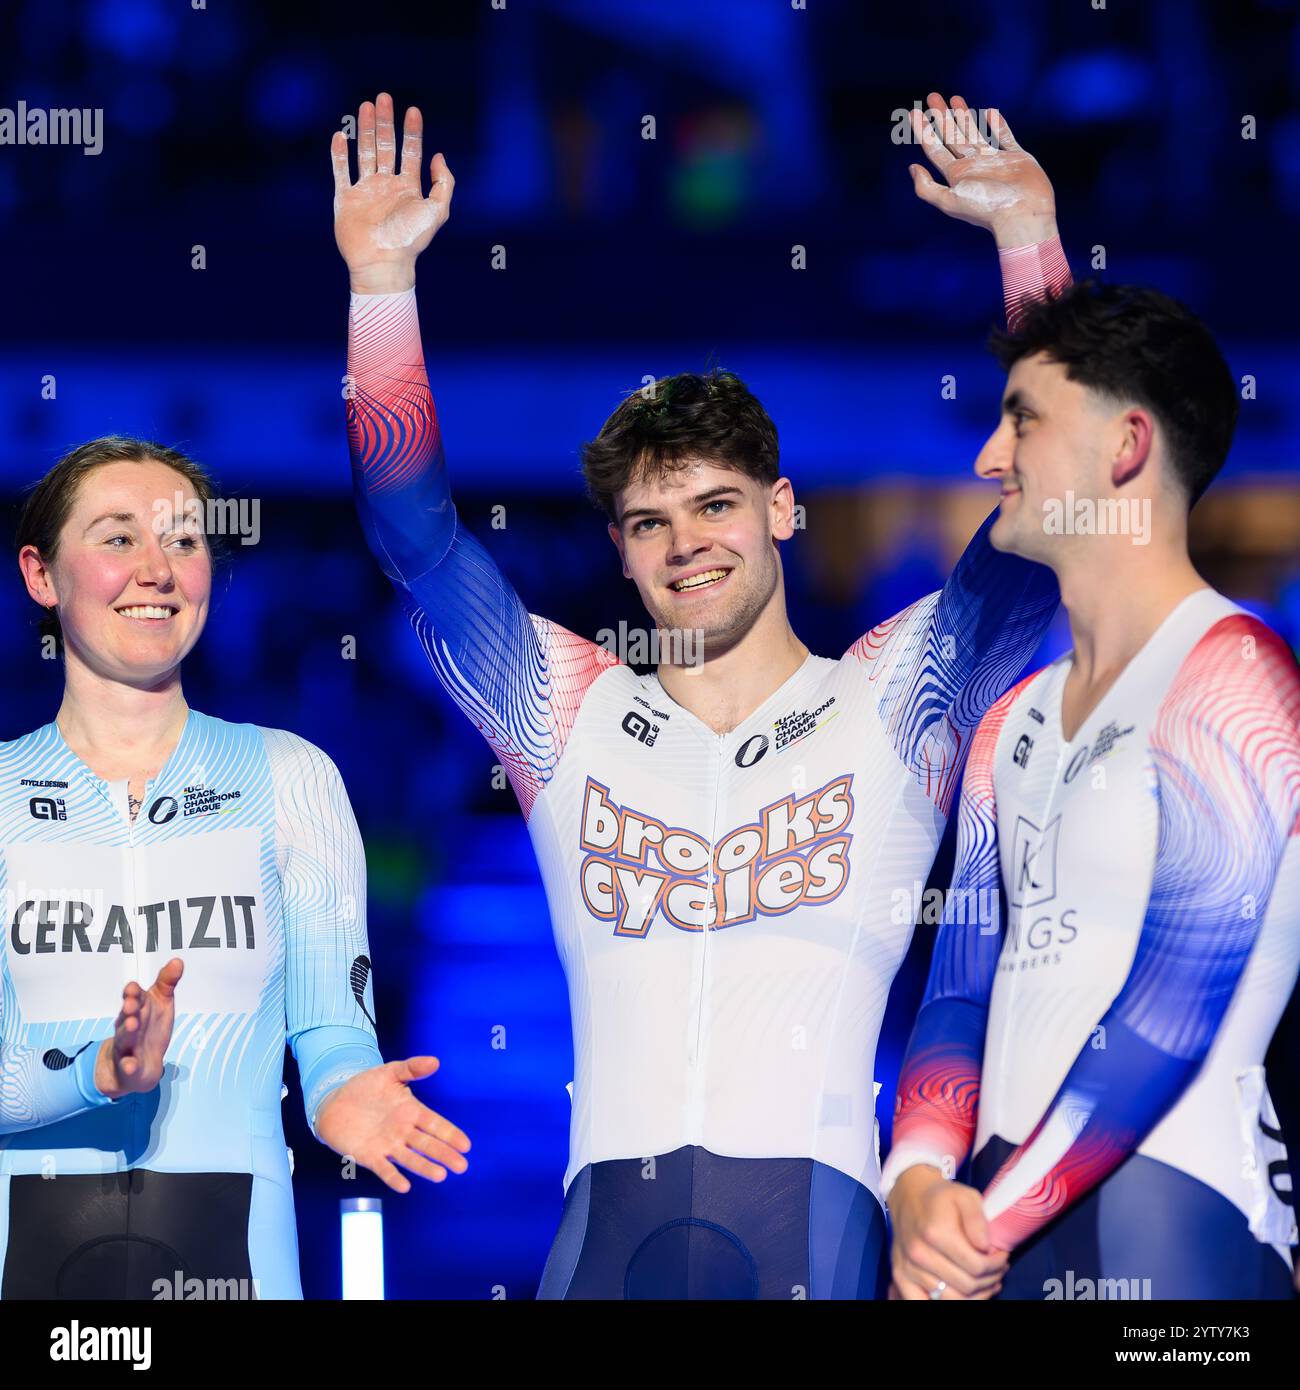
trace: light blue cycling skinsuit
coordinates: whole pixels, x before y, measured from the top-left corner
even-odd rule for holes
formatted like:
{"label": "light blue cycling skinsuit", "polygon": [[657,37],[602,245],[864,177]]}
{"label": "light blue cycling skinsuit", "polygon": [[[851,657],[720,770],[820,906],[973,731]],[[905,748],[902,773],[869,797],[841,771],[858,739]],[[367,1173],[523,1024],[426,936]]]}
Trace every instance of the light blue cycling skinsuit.
{"label": "light blue cycling skinsuit", "polygon": [[[221,721],[190,709],[178,746],[147,790],[134,824],[127,813],[127,784],[98,778],[68,747],[54,722],[0,746],[0,879],[5,915],[0,972],[0,1253],[4,1297],[157,1297],[209,1280],[249,1282],[218,1296],[301,1298],[291,1181],[280,1111],[285,1040],[298,1062],[309,1122],[333,1087],[379,1063],[365,921],[365,863],[360,837],[339,772],[321,750],[289,732]],[[94,1069],[100,1042],[111,1036],[124,985],[134,979],[147,988],[173,956],[185,962],[163,1077],[156,1089],[111,1102],[95,1088]]]}

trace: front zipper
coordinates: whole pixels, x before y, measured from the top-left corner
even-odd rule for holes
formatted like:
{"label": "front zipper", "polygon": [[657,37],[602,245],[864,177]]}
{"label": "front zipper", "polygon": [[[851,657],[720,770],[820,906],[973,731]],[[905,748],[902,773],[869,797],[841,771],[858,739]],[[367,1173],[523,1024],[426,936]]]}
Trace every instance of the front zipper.
{"label": "front zipper", "polygon": [[[1068,765],[1066,757],[1071,756],[1072,743],[1064,739],[1060,721],[1058,704],[1057,728],[1058,738],[1058,748],[1055,770],[1045,804],[1041,809],[1035,806],[1034,814],[1040,818],[1045,829],[1051,822],[1053,809],[1058,802],[1058,795],[1063,787],[1062,770]],[[1013,971],[1005,1006],[1005,1014],[1014,1019],[1019,980],[1022,972],[1018,969]],[[1000,1072],[1005,1075],[1010,1062],[1009,1054],[1012,1040],[1012,1031],[1004,1027],[1000,1055]],[[1023,942],[1025,938],[1022,929],[1024,915],[1032,909],[1022,908],[1018,909],[1020,916],[1017,920],[1017,935]],[[1013,874],[1019,871],[1013,857],[1012,868]]]}
{"label": "front zipper", "polygon": [[[131,781],[129,774],[126,783],[126,817],[128,834],[129,886],[131,909],[131,920],[134,927],[138,927],[138,909],[139,899],[137,867],[134,836],[134,823],[130,815]],[[140,1137],[136,1130],[139,1118],[138,1094],[129,1097],[131,1104],[131,1135],[134,1152],[140,1152]],[[142,963],[139,942],[139,933],[137,929],[133,937],[135,965],[135,977],[142,989],[147,990],[152,983],[141,978]],[[148,784],[146,781],[140,806],[143,811],[148,795]]]}
{"label": "front zipper", "polygon": [[696,983],[696,1010],[694,1039],[690,1051],[689,1061],[693,1070],[690,1100],[690,1127],[693,1134],[699,1135],[703,1110],[704,1086],[704,1019],[709,990],[710,938],[712,929],[710,922],[711,905],[715,908],[715,865],[720,806],[728,735],[718,735],[717,740],[718,761],[716,765],[709,842],[709,861],[706,876],[706,891],[701,928],[702,940],[699,956],[699,968]]}

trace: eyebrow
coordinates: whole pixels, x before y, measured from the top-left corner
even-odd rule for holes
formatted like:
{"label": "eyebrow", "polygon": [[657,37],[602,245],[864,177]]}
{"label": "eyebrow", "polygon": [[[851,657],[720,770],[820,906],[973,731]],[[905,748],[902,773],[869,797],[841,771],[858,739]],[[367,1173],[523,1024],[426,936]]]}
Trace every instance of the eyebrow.
{"label": "eyebrow", "polygon": [[1021,409],[1036,413],[1037,412],[1022,388],[1016,388],[1005,396],[1002,403],[1002,413],[1009,414]]}
{"label": "eyebrow", "polygon": [[120,523],[134,523],[136,519],[135,514],[128,512],[110,512],[102,515],[94,519],[83,531],[83,535],[89,533],[95,526],[104,521],[112,521]]}
{"label": "eyebrow", "polygon": [[[693,495],[688,500],[688,505],[700,506],[724,496],[741,496],[741,490],[733,485],[720,485]],[[662,514],[663,508],[638,507],[625,511],[620,518],[620,526],[632,518],[655,517]]]}

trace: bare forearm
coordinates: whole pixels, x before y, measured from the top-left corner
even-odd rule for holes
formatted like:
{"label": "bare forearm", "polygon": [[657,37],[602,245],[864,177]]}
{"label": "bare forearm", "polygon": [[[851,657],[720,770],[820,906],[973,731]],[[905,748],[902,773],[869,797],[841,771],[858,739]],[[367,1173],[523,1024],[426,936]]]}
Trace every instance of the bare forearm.
{"label": "bare forearm", "polygon": [[1052,216],[1031,216],[1014,219],[994,225],[993,232],[998,251],[1009,250],[1050,241],[1059,235],[1056,219]]}
{"label": "bare forearm", "polygon": [[353,294],[368,295],[405,292],[415,286],[415,261],[407,263],[382,263],[350,269],[350,287]]}

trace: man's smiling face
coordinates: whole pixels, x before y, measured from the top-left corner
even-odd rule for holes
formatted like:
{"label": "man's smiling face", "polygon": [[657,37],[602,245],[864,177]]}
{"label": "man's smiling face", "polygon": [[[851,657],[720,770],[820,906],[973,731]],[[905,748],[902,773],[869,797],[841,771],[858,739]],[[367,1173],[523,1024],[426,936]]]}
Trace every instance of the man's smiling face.
{"label": "man's smiling face", "polygon": [[732,468],[693,458],[666,476],[635,480],[621,492],[617,504],[618,523],[608,527],[622,560],[624,575],[635,582],[648,613],[660,630],[702,630],[706,649],[725,649],[741,638],[773,598],[781,578],[776,542],[792,536],[792,494],[787,480],[765,486]]}
{"label": "man's smiling face", "polygon": [[1066,538],[1048,533],[1046,523],[1048,503],[1064,501],[1067,490],[1087,499],[1100,495],[1107,483],[1103,453],[1105,424],[1098,400],[1086,387],[1068,378],[1065,367],[1040,353],[1016,361],[1009,374],[1002,402],[1000,422],[983,447],[974,465],[976,474],[1000,484],[1000,513],[989,533],[990,543],[997,549],[1048,563]]}

